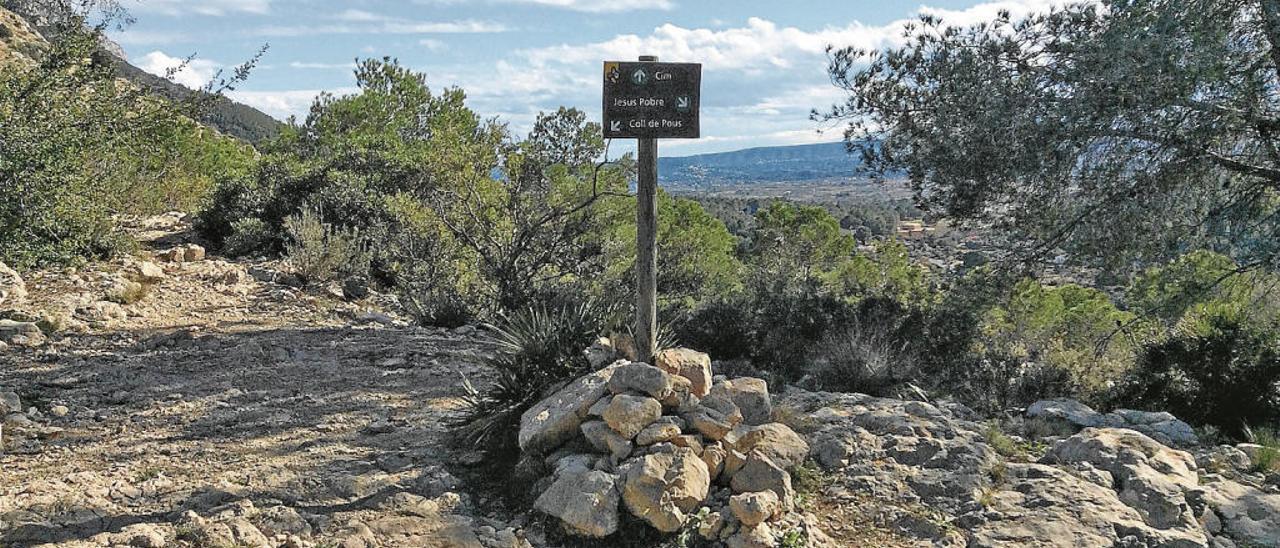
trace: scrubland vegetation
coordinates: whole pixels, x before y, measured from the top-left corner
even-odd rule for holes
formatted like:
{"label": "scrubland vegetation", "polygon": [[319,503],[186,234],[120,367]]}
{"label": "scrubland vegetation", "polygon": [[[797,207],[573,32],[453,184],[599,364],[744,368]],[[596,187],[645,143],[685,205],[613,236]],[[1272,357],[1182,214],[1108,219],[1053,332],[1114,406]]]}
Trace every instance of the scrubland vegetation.
{"label": "scrubland vegetation", "polygon": [[[659,204],[659,286],[664,327],[679,342],[775,380],[828,390],[931,398],[954,397],[990,414],[1056,395],[1104,407],[1120,405],[1166,410],[1237,437],[1280,418],[1280,303],[1277,299],[1277,173],[1275,128],[1274,67],[1265,67],[1262,30],[1237,23],[1254,13],[1241,2],[1192,2],[1184,7],[1144,1],[1110,14],[1082,5],[1033,18],[944,31],[929,17],[910,29],[908,46],[879,52],[832,50],[831,74],[851,99],[821,118],[853,121],[849,138],[862,139],[868,167],[908,174],[923,210],[1013,241],[1011,259],[952,279],[933,274],[892,237],[902,204],[835,215],[822,207],[778,201],[755,205],[749,221],[738,204],[707,209],[694,200],[662,194]],[[564,336],[548,326],[570,325],[580,347],[596,334],[625,330],[631,302],[634,237],[631,157],[608,157],[599,127],[573,107],[542,115],[527,136],[468,108],[464,89],[431,89],[426,77],[389,59],[363,60],[355,71],[359,93],[319,97],[307,115],[255,148],[195,124],[187,108],[123,84],[97,50],[95,30],[68,34],[36,56],[38,63],[9,65],[0,79],[0,260],[20,268],[70,263],[129,250],[113,226],[118,216],[176,209],[198,212],[201,235],[228,256],[284,256],[309,283],[364,277],[393,292],[422,324],[453,326],[479,321],[526,328],[526,339]],[[570,357],[516,354],[498,367],[511,376],[496,387],[474,387],[478,413],[507,414],[539,396],[531,392],[581,371]],[[1037,277],[1037,265],[1056,252],[1107,271],[1124,291],[1107,293],[1085,281],[1049,285]],[[614,310],[592,334],[575,322],[528,318],[576,313],[585,307]],[[1176,46],[1188,56],[1116,56],[1114,50],[1159,50]],[[1190,18],[1198,5],[1216,16]],[[875,247],[858,252],[858,237]]]}

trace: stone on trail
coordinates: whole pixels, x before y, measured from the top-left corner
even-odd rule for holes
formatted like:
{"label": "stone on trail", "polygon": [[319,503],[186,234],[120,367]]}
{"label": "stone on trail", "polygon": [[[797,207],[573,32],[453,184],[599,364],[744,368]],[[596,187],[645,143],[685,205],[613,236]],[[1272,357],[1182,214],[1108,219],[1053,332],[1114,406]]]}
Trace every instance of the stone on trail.
{"label": "stone on trail", "polygon": [[616,369],[628,362],[620,362],[575,380],[551,396],[534,405],[522,415],[518,443],[522,451],[544,453],[549,451],[578,435],[580,427],[592,405],[608,393],[608,380]]}
{"label": "stone on trail", "polygon": [[0,342],[10,345],[24,347],[35,347],[46,343],[46,337],[37,324],[32,322],[22,322],[5,319],[0,319]]}
{"label": "stone on trail", "polygon": [[669,533],[677,531],[683,527],[691,513],[706,500],[709,492],[710,480],[706,465],[693,451],[683,448],[675,448],[671,452],[651,454],[628,462],[624,467],[623,501],[630,512],[660,531]]}
{"label": "stone on trail", "polygon": [[711,359],[707,354],[684,348],[662,350],[655,358],[657,367],[671,374],[688,379],[691,383],[691,394],[700,397],[707,396],[711,387]]}
{"label": "stone on trail", "polygon": [[617,531],[619,519],[618,514],[619,493],[617,488],[618,476],[600,471],[587,471],[562,474],[535,502],[534,509],[560,519],[571,533],[586,537],[601,538],[610,535]]}
{"label": "stone on trail", "polygon": [[781,505],[777,495],[772,491],[760,491],[762,492],[741,493],[730,498],[729,505],[732,512],[744,526],[751,527],[768,520],[780,513]]}
{"label": "stone on trail", "polygon": [[630,363],[617,369],[610,379],[609,385],[610,391],[614,394],[621,394],[632,392],[648,395],[657,400],[665,399],[671,395],[672,387],[671,377],[665,371],[647,364],[639,363]]}
{"label": "stone on trail", "polygon": [[734,447],[739,451],[745,454],[757,451],[773,460],[777,464],[785,469],[790,469],[802,464],[809,455],[810,448],[807,442],[791,428],[781,423],[769,423],[749,429],[738,439]]}
{"label": "stone on trail", "polygon": [[614,396],[602,416],[605,422],[614,430],[629,440],[633,439],[646,427],[658,420],[662,413],[662,405],[653,398],[623,394]]}
{"label": "stone on trail", "polygon": [[783,510],[788,512],[794,509],[794,500],[795,494],[789,473],[766,456],[758,452],[748,455],[746,462],[739,471],[733,474],[730,485],[735,493],[758,492],[768,490],[774,492],[782,506]]}

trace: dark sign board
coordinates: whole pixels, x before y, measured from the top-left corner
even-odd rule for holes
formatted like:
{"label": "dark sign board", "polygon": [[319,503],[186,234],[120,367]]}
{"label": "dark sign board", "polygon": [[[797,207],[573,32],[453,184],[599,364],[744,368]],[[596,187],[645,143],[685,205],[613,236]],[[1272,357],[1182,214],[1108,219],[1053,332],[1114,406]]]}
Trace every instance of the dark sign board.
{"label": "dark sign board", "polygon": [[700,99],[701,64],[688,63],[629,62],[604,62],[603,129],[605,138],[698,138],[700,133],[699,111]]}

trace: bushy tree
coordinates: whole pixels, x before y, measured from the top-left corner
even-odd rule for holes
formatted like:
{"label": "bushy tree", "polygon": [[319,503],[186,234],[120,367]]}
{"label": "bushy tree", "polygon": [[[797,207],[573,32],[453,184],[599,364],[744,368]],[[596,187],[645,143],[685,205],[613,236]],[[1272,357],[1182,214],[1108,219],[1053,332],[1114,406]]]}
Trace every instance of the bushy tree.
{"label": "bushy tree", "polygon": [[1246,267],[1276,266],[1280,248],[1280,106],[1275,93],[1280,81],[1280,3],[1270,0],[1106,0],[1069,5],[1016,21],[1005,12],[992,21],[968,27],[954,27],[929,14],[905,29],[901,46],[876,50],[832,49],[829,71],[834,83],[849,92],[849,100],[818,118],[851,120],[846,136],[876,173],[906,173],[920,205],[951,218],[1007,231],[1019,259],[1045,259],[1066,248],[1075,259],[1102,261],[1116,268],[1159,262],[1200,247],[1228,254]]}
{"label": "bushy tree", "polygon": [[[115,230],[112,215],[123,213],[152,213],[164,208],[193,208],[207,196],[209,182],[221,172],[243,169],[252,151],[193,124],[189,116],[200,109],[201,103],[171,103],[117,79],[114,62],[98,49],[103,27],[86,28],[83,17],[72,17],[56,42],[36,51],[34,65],[19,59],[8,59],[0,72],[0,196],[0,260],[23,267],[46,263],[62,263],[107,254],[127,243]],[[220,84],[213,91],[225,90],[246,77],[252,61]],[[194,148],[204,153],[187,155]]]}
{"label": "bushy tree", "polygon": [[[667,308],[683,309],[736,291],[741,288],[743,266],[736,256],[737,241],[721,221],[711,215],[696,201],[671,196],[660,189],[657,200],[658,297]],[[628,198],[612,202],[615,209],[612,228],[603,244],[609,256],[607,279],[601,290],[623,296],[630,303],[635,290],[635,259],[636,255],[635,198]]]}
{"label": "bushy tree", "polygon": [[1216,317],[1231,318],[1247,326],[1265,331],[1280,328],[1280,277],[1265,271],[1253,271],[1238,264],[1226,256],[1207,251],[1197,251],[1183,256],[1165,265],[1148,269],[1134,279],[1126,292],[1127,305],[1140,315],[1160,321],[1163,326],[1182,332],[1205,334],[1210,330],[1209,320]]}
{"label": "bushy tree", "polygon": [[1181,334],[1144,350],[1133,372],[1122,386],[1116,401],[1126,406],[1168,411],[1195,424],[1215,425],[1230,435],[1242,440],[1247,428],[1273,424],[1280,419],[1280,343],[1273,334],[1249,329],[1230,318],[1215,317],[1208,320],[1209,328],[1201,333]]}
{"label": "bushy tree", "polygon": [[935,299],[936,295],[930,286],[927,269],[913,262],[906,246],[898,240],[877,241],[875,253],[860,253],[848,260],[839,263],[827,277],[828,283],[836,294],[855,303],[867,298],[886,298],[909,305],[925,306]]}

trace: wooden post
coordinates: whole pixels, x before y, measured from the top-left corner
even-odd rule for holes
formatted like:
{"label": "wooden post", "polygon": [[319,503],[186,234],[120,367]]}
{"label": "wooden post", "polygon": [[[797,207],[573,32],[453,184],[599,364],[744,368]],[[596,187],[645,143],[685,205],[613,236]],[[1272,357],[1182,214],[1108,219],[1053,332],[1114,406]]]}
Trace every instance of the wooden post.
{"label": "wooden post", "polygon": [[[638,140],[637,237],[637,256],[636,263],[637,285],[637,322],[635,332],[636,351],[641,362],[652,364],[657,350],[657,276],[656,272],[657,250],[656,234],[657,229],[656,193],[658,176],[657,161],[657,139],[643,138]],[[658,62],[657,56],[640,56],[639,62]]]}

